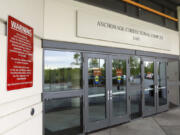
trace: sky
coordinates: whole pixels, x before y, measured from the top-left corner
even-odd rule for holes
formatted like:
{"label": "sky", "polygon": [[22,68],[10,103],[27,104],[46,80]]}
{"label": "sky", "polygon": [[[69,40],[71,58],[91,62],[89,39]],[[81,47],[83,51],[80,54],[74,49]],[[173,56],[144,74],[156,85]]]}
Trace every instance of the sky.
{"label": "sky", "polygon": [[65,68],[70,67],[75,68],[80,66],[74,65],[71,63],[75,62],[74,55],[77,52],[73,52],[59,51],[55,51],[45,50],[44,54],[45,58],[44,59],[45,65],[45,69],[53,69],[65,67]]}

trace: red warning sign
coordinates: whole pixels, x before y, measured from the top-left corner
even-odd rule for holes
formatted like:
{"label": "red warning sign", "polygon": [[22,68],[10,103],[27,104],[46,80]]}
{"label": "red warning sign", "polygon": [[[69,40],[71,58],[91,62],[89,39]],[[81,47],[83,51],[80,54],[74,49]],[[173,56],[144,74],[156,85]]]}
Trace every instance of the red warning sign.
{"label": "red warning sign", "polygon": [[8,91],[18,89],[29,87],[32,87],[33,85],[33,28],[32,28],[29,26],[10,16],[8,18],[8,39],[7,62],[7,89]]}

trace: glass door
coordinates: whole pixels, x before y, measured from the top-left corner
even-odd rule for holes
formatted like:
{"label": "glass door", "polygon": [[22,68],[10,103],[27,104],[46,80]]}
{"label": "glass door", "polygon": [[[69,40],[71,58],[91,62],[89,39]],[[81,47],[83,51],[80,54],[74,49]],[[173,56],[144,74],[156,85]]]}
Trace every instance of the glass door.
{"label": "glass door", "polygon": [[127,90],[128,83],[127,81],[128,71],[127,66],[128,68],[128,57],[124,56],[114,56],[110,57],[110,69],[111,69],[109,73],[110,73],[110,86],[111,88],[109,92],[110,98],[110,124],[113,125],[125,122],[129,120],[129,110],[128,105],[129,107],[129,102],[127,92],[128,88]]}
{"label": "glass door", "polygon": [[96,130],[107,127],[109,123],[109,91],[108,93],[109,87],[108,83],[109,81],[109,75],[108,68],[109,70],[108,56],[104,55],[94,54],[84,54],[84,66],[85,74],[84,72],[85,78],[85,104],[86,126],[85,128],[86,132],[90,132]]}
{"label": "glass door", "polygon": [[129,66],[129,70],[130,76],[128,80],[129,80],[129,85],[128,89],[129,88],[128,92],[130,103],[130,107],[131,119],[133,119],[138,118],[142,116],[142,96],[141,79],[141,61],[140,57],[132,56],[130,58]]}
{"label": "glass door", "polygon": [[84,81],[85,87],[85,119],[86,117],[85,124],[85,128],[86,132],[90,132],[110,126],[126,122],[129,120],[129,113],[130,109],[127,107],[129,107],[128,88],[128,84],[127,80],[128,76],[128,57],[122,56],[101,55],[97,54],[86,54],[85,52],[84,57],[84,73],[85,83]]}
{"label": "glass door", "polygon": [[167,76],[166,72],[167,66],[167,62],[168,61],[164,60],[160,59],[162,60],[156,60],[157,68],[156,72],[157,70],[157,112],[161,112],[167,110],[168,108],[168,97],[167,82]]}
{"label": "glass door", "polygon": [[155,113],[156,113],[156,86],[155,88],[156,84],[156,79],[155,75],[156,77],[155,68],[155,60],[150,58],[143,58],[142,61],[143,61],[142,68],[142,84],[143,96],[142,101],[143,99],[143,116],[146,116],[151,115]]}

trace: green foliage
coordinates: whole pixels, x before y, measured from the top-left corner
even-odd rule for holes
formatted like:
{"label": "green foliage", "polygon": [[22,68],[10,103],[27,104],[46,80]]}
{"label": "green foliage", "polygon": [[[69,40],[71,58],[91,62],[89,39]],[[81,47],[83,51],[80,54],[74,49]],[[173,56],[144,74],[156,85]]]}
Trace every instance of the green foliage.
{"label": "green foliage", "polygon": [[72,82],[78,80],[82,79],[81,78],[81,69],[79,68],[60,68],[56,69],[45,69],[44,74],[44,79],[45,83],[63,83]]}
{"label": "green foliage", "polygon": [[145,67],[145,73],[154,73],[154,63],[148,63]]}
{"label": "green foliage", "polygon": [[74,57],[75,62],[71,63],[75,65],[80,65],[81,61],[81,57],[80,53],[76,53],[75,52]]}
{"label": "green foliage", "polygon": [[98,68],[99,64],[98,59],[90,59],[89,67],[90,66],[92,68]]}
{"label": "green foliage", "polygon": [[140,60],[139,62],[138,58],[134,57],[130,57],[130,68],[131,66],[130,73],[131,75],[135,76],[139,75],[141,67]]}
{"label": "green foliage", "polygon": [[116,76],[116,71],[117,69],[121,69],[123,71],[123,75],[126,75],[126,62],[127,61],[123,60],[114,59],[112,63],[113,72],[112,70],[113,74],[112,72],[113,76]]}

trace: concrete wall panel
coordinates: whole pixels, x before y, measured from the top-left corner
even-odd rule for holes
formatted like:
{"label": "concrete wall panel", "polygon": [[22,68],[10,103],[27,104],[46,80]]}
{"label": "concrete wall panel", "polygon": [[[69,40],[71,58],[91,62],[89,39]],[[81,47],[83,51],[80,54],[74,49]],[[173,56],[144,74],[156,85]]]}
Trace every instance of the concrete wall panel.
{"label": "concrete wall panel", "polygon": [[[161,53],[165,53],[170,54],[179,55],[179,42],[178,40],[174,41],[171,42],[170,47],[171,45],[171,49],[170,51],[166,51],[158,49],[149,48],[131,45],[127,44],[110,42],[97,40],[95,39],[90,39],[80,38],[76,36],[76,29],[77,25],[76,20],[76,12],[78,11],[91,13],[95,15],[101,16],[102,15],[107,15],[107,17],[111,16],[111,18],[118,18],[126,15],[121,15],[115,12],[96,7],[86,4],[82,3],[72,0],[60,0],[62,1],[56,0],[45,0],[45,7],[44,28],[44,38],[46,39],[59,41],[63,41],[79,43],[83,43],[87,44],[105,46],[122,48],[139,50],[156,52]],[[145,26],[149,22],[146,22],[133,18],[135,24],[139,22],[143,22]],[[152,24],[150,25],[155,26],[156,26],[160,28],[163,28],[163,27]],[[178,32],[172,30],[177,36],[178,38]],[[164,28],[168,31],[169,29]],[[125,17],[129,18],[128,16]],[[88,25],[87,28],[88,30]]]}
{"label": "concrete wall panel", "polygon": [[44,0],[0,0],[0,19],[4,21],[7,21],[8,15],[14,16],[16,18],[33,27],[36,35],[42,37],[43,35],[43,17],[44,13],[43,12],[44,4]]}

